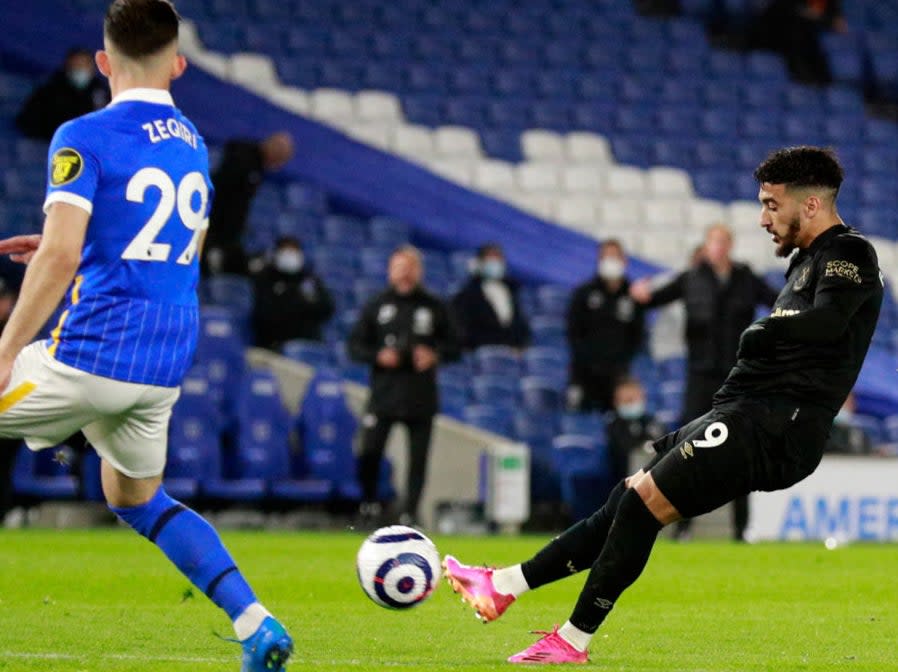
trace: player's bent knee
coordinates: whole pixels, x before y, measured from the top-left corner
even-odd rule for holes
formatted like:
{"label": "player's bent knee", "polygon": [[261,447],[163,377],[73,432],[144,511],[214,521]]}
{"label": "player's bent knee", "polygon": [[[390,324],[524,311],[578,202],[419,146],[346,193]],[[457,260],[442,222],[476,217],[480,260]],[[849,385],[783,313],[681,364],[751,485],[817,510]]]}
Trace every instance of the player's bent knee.
{"label": "player's bent knee", "polygon": [[679,520],[682,516],[664,494],[660,490],[655,482],[651,472],[647,472],[633,487],[633,488],[643,501],[646,507],[663,526]]}
{"label": "player's bent knee", "polygon": [[148,478],[135,479],[121,473],[104,459],[101,464],[101,479],[104,496],[110,507],[134,507],[141,506],[153,499],[159,489],[162,479],[161,475]]}

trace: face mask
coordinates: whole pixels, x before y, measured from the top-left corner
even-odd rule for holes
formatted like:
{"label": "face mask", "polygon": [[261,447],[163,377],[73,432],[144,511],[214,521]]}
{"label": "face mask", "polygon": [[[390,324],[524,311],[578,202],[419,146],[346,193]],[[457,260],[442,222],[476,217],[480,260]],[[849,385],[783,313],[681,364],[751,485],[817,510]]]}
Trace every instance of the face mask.
{"label": "face mask", "polygon": [[634,420],[640,418],[645,415],[645,402],[641,401],[635,401],[630,403],[622,404],[616,408],[617,412],[620,417],[626,420]]}
{"label": "face mask", "polygon": [[599,277],[605,280],[620,280],[624,275],[626,265],[624,261],[618,258],[612,258],[601,259],[598,264],[598,273]]}
{"label": "face mask", "polygon": [[481,263],[481,273],[484,278],[492,280],[498,280],[503,278],[505,274],[505,262],[499,259],[491,258]]}
{"label": "face mask", "polygon": [[93,74],[91,71],[83,69],[77,69],[68,72],[68,78],[72,85],[81,90],[85,89],[90,83],[93,78]]}
{"label": "face mask", "polygon": [[286,274],[295,274],[302,270],[304,263],[304,256],[302,252],[294,249],[283,249],[276,252],[274,259],[275,268],[279,271]]}

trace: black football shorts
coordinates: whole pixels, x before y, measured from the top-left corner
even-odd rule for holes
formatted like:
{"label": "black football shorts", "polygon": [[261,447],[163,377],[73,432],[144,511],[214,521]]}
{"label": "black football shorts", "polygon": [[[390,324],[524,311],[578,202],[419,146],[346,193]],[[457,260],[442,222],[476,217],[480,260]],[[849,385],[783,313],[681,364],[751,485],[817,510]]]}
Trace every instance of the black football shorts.
{"label": "black football shorts", "polygon": [[659,455],[648,466],[658,487],[683,517],[694,517],[711,511],[753,491],[773,491],[787,488],[803,479],[816,469],[832,424],[832,414],[822,409],[783,398],[772,400],[742,400],[717,406],[708,413],[656,441],[654,446]]}

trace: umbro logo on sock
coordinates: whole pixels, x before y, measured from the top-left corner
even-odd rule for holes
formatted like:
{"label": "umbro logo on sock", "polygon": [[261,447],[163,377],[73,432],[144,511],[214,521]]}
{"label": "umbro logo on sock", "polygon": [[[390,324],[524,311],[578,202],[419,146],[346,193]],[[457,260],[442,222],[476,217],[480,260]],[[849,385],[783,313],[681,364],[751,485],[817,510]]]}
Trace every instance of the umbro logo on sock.
{"label": "umbro logo on sock", "polygon": [[610,610],[613,605],[613,601],[602,598],[597,598],[594,603],[598,607],[604,610]]}

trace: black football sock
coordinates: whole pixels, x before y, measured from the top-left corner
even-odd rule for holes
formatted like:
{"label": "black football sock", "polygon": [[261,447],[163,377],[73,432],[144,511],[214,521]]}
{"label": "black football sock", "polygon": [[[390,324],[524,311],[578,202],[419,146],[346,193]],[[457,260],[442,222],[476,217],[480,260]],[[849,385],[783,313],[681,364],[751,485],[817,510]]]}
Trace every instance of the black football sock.
{"label": "black football sock", "polygon": [[571,625],[586,633],[594,633],[604,620],[618,598],[642,573],[662,525],[649,510],[636,492],[629,490],[622,496],[616,516],[609,532],[603,549],[591,570],[570,619]]}
{"label": "black football sock", "polygon": [[543,548],[531,559],[521,564],[521,568],[528,585],[532,589],[572,575],[592,566],[601,552],[622,496],[626,490],[625,482],[621,481],[612,490],[604,505],[589,517],[573,525]]}

